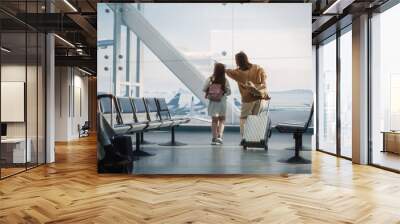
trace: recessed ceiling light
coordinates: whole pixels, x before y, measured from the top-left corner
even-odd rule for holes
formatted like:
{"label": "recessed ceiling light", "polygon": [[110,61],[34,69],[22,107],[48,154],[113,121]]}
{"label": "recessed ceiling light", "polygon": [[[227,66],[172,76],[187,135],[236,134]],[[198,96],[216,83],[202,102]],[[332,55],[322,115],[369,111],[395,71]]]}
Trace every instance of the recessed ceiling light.
{"label": "recessed ceiling light", "polygon": [[62,37],[56,34],[53,35],[63,42],[73,48],[77,47],[74,45],[73,44]]}
{"label": "recessed ceiling light", "polygon": [[92,76],[92,73],[89,72],[85,70],[78,67],[78,70],[85,74],[90,75],[88,76]]}
{"label": "recessed ceiling light", "polygon": [[68,5],[74,12],[78,12],[78,11],[68,0],[64,0],[64,3]]}
{"label": "recessed ceiling light", "polygon": [[0,47],[1,51],[8,53],[9,53],[12,51],[4,47],[1,47],[1,49]]}
{"label": "recessed ceiling light", "polygon": [[354,2],[354,0],[335,0],[327,9],[326,8],[322,14],[342,14],[344,9]]}

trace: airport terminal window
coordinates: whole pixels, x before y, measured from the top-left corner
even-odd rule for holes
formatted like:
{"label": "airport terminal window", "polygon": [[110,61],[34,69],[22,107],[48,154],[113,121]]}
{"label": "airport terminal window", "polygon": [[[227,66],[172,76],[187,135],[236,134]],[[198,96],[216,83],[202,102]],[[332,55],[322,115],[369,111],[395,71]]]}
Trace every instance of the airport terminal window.
{"label": "airport terminal window", "polygon": [[318,77],[319,82],[318,83],[319,92],[318,97],[318,107],[319,125],[318,123],[319,131],[319,149],[327,152],[336,154],[337,143],[336,138],[336,91],[336,51],[336,36],[332,36],[327,42],[320,45],[318,49],[318,62],[319,66]]}
{"label": "airport terminal window", "polygon": [[[271,115],[274,123],[290,120],[305,121],[313,99],[313,88],[314,78],[310,67],[311,50],[302,44],[296,44],[308,37],[302,34],[309,32],[299,29],[294,29],[290,26],[300,27],[295,22],[286,17],[280,19],[285,29],[278,29],[268,15],[272,14],[276,17],[280,13],[273,12],[267,6],[247,4],[240,5],[228,4],[192,4],[178,5],[172,4],[140,4],[139,10],[151,25],[169,42],[200,72],[202,77],[207,77],[212,74],[213,66],[216,61],[225,63],[229,69],[235,67],[234,54],[242,50],[246,52],[252,62],[260,65],[266,70],[268,77],[268,84],[273,101],[271,101]],[[128,68],[132,77],[136,72],[136,83],[130,79],[130,84],[137,89],[136,94],[146,97],[166,97],[174,115],[183,116],[192,116],[192,121],[201,124],[207,124],[209,120],[202,93],[200,98],[193,93],[193,88],[201,88],[204,83],[195,83],[189,86],[176,75],[165,64],[169,58],[161,60],[146,46],[146,41],[139,41],[140,48],[135,49],[136,43],[131,38]],[[229,103],[233,108],[227,119],[228,124],[239,124],[240,97],[236,83],[231,81],[232,95],[229,99]],[[268,43],[275,43],[276,38],[286,43],[278,46]],[[126,89],[122,92],[117,91],[117,95],[126,95]],[[258,13],[257,10],[267,11],[270,13]],[[251,41],[251,38],[258,38],[258,41]],[[132,57],[136,49],[137,57]],[[99,32],[100,42],[103,38]],[[293,14],[297,9],[293,7]],[[276,32],[270,31],[276,28]],[[263,45],[253,43],[264,43]],[[285,30],[286,34],[280,31]],[[246,23],[242,21],[252,21]],[[117,75],[117,79],[121,76]]]}
{"label": "airport terminal window", "polygon": [[[102,81],[98,83],[98,92],[112,93],[118,96],[133,96],[138,97],[141,80],[139,80],[139,66],[137,66],[137,57],[139,48],[137,48],[138,42],[136,35],[121,21],[117,18],[121,13],[115,13],[115,7],[104,4],[99,4],[98,8],[98,12],[101,13],[101,18],[98,22],[98,27],[107,27],[107,29],[98,29],[98,48],[97,55],[99,64],[98,73],[98,79]],[[114,54],[115,49],[119,51],[118,54]]]}
{"label": "airport terminal window", "polygon": [[[297,18],[296,13],[302,13],[296,10],[290,11],[293,17],[287,18],[278,11],[272,10],[266,4],[245,4],[241,5],[233,4],[232,36],[233,48],[232,52],[236,53],[242,50],[246,51],[251,61],[261,66],[265,69],[268,78],[267,83],[270,91],[271,99],[270,103],[271,119],[274,124],[291,120],[299,122],[303,122],[308,119],[309,111],[314,98],[314,76],[310,64],[311,63],[312,51],[309,45],[300,44],[300,42],[306,42],[309,30],[303,30],[302,23],[291,18]],[[276,22],[270,19],[273,15],[279,22],[279,28],[276,27]],[[223,36],[220,36],[220,43],[222,42]],[[274,44],[280,42],[283,44]],[[214,44],[217,46],[222,44]]]}
{"label": "airport terminal window", "polygon": [[[197,68],[204,77],[209,77],[212,73],[213,65],[216,61],[224,63],[233,68],[232,35],[232,13],[233,7],[229,4],[216,4],[211,7],[209,4],[199,5],[187,4],[177,7],[173,4],[160,5],[146,4],[142,4],[142,10],[143,14],[148,21],[193,65]],[[148,47],[143,44],[143,51],[141,76],[143,80],[143,96],[154,97],[152,96],[163,97],[167,96],[167,100],[171,109],[175,116],[190,116],[194,118],[190,123],[203,124],[208,118],[206,105],[197,97],[192,92],[174,73],[169,70],[159,58],[150,51]],[[235,119],[228,115],[228,123],[238,123],[238,118]],[[240,103],[237,91],[233,91],[233,96],[236,97],[236,101]],[[202,88],[203,83],[196,83],[197,88]],[[234,89],[236,86],[232,81],[231,85]],[[148,86],[153,86],[156,88],[145,88]],[[165,17],[170,18],[165,21]]]}
{"label": "airport terminal window", "polygon": [[351,26],[349,26],[340,37],[340,116],[341,126],[340,124],[341,131],[341,135],[340,139],[341,144],[340,151],[342,156],[350,158],[352,157],[352,98],[352,37]]}
{"label": "airport terminal window", "polygon": [[400,44],[398,40],[400,39],[400,31],[396,28],[400,19],[400,5],[397,5],[384,12],[373,16],[371,20],[372,24],[372,63],[371,86],[371,113],[370,113],[372,124],[371,123],[372,145],[372,163],[381,166],[397,170],[400,170],[400,105],[399,101],[400,91],[400,67],[399,60]]}

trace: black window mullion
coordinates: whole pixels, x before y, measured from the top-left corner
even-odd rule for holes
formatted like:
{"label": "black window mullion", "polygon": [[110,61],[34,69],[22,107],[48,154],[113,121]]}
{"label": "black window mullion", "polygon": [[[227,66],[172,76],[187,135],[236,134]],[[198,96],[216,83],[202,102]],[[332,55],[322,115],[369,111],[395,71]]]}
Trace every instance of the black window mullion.
{"label": "black window mullion", "polygon": [[367,116],[368,122],[367,126],[368,138],[367,136],[368,146],[367,144],[368,150],[368,157],[367,155],[368,164],[373,164],[373,157],[372,126],[372,73],[372,59],[371,61],[372,55],[372,27],[371,23],[372,17],[372,12],[370,11],[368,12],[367,29],[367,44],[368,48],[367,59],[367,67],[368,65],[367,74],[367,82],[368,88],[367,93],[368,91],[367,102],[367,109],[368,107]]}
{"label": "black window mullion", "polygon": [[[24,98],[24,111],[25,131],[25,170],[27,170],[27,147],[28,149],[27,133],[28,129],[27,128],[27,93],[28,67],[28,27],[26,23],[25,28],[25,79]],[[26,0],[25,3],[25,21],[27,21],[27,7],[28,1]]]}
{"label": "black window mullion", "polygon": [[336,33],[336,153],[340,158],[341,154],[341,103],[341,87],[340,89],[341,81],[341,68],[340,47],[340,39],[341,33],[339,29]]}
{"label": "black window mullion", "polygon": [[315,66],[316,72],[316,104],[315,109],[316,107],[316,114],[315,112],[316,118],[315,126],[316,130],[316,149],[319,150],[319,45],[316,45],[316,68]]}
{"label": "black window mullion", "polygon": [[[2,124],[1,119],[1,109],[2,111],[1,104],[1,86],[2,74],[1,69],[2,71],[2,53],[0,50],[0,124]],[[0,48],[2,45],[2,39],[1,24],[3,23],[0,23]],[[2,175],[1,171],[2,169],[2,164],[1,159],[0,160],[0,179],[2,179]],[[0,144],[0,158],[1,158],[2,158],[1,156],[2,148],[2,144]]]}
{"label": "black window mullion", "polygon": [[[36,166],[40,165],[39,164],[39,34],[40,33],[36,32],[36,76]],[[38,15],[39,13],[39,0],[37,0],[36,3],[36,11]]]}

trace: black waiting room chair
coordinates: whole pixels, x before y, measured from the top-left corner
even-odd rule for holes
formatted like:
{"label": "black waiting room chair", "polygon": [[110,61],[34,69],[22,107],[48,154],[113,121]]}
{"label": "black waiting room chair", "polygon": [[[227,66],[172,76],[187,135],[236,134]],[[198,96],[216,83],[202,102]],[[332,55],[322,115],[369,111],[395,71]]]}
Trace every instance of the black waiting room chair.
{"label": "black waiting room chair", "polygon": [[298,164],[308,164],[312,162],[300,156],[300,152],[303,148],[302,140],[303,134],[307,131],[312,120],[314,109],[314,104],[312,104],[309,114],[308,120],[304,123],[281,123],[277,124],[276,129],[281,133],[289,133],[293,134],[293,138],[295,139],[295,155],[292,157],[286,160],[282,160],[279,162]]}
{"label": "black waiting room chair", "polygon": [[134,158],[131,137],[125,134],[130,130],[130,126],[121,123],[120,114],[116,104],[115,97],[110,94],[98,94],[98,102],[99,110],[97,116],[97,124],[98,130],[97,134],[98,148],[98,173],[131,173],[132,171]]}
{"label": "black waiting room chair", "polygon": [[89,121],[85,121],[85,123],[81,126],[82,125],[78,124],[78,130],[79,138],[84,137],[90,136],[89,135],[90,125]]}
{"label": "black waiting room chair", "polygon": [[130,125],[132,127],[129,131],[129,135],[131,135],[135,134],[136,138],[135,142],[136,150],[133,152],[135,156],[153,156],[154,154],[147,152],[143,151],[140,146],[141,142],[140,143],[141,139],[140,135],[149,127],[149,124],[147,120],[139,121],[136,113],[135,112],[135,106],[129,97],[118,97],[117,100],[120,113],[121,122],[124,124]]}
{"label": "black waiting room chair", "polygon": [[168,106],[164,98],[157,98],[156,101],[158,105],[159,116],[163,122],[169,122],[172,124],[170,125],[171,131],[171,139],[169,142],[160,144],[158,145],[165,146],[180,146],[185,145],[187,144],[176,141],[175,136],[175,128],[181,124],[190,122],[190,118],[173,118],[170,113]]}
{"label": "black waiting room chair", "polygon": [[111,94],[98,94],[98,109],[100,113],[105,120],[108,124],[115,132],[118,135],[120,135],[128,133],[131,128],[131,126],[129,125],[123,124],[121,120],[119,109],[117,105],[115,97]]}
{"label": "black waiting room chair", "polygon": [[[159,126],[155,129],[158,129],[168,127],[172,125],[173,124],[172,121],[166,121],[161,119],[158,109],[157,102],[155,98],[143,98],[143,99],[147,113],[147,116],[150,122],[157,123],[159,123]],[[142,131],[141,136],[141,144],[154,144],[156,143],[146,141],[144,138],[144,134]]]}
{"label": "black waiting room chair", "polygon": [[98,173],[131,173],[133,168],[133,164],[134,158],[132,145],[131,138],[125,135],[117,135],[114,130],[109,124],[102,114],[98,113],[97,117],[98,127],[97,137],[98,141]]}

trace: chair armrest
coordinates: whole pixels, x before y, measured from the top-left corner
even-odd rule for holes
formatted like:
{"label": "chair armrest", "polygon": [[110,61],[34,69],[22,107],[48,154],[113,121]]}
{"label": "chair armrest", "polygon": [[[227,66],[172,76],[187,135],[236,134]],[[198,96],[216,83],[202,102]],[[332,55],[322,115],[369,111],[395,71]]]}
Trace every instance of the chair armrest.
{"label": "chair armrest", "polygon": [[133,124],[143,124],[148,125],[149,123],[149,121],[144,121],[142,122],[136,122]]}
{"label": "chair armrest", "polygon": [[305,125],[298,125],[288,124],[280,123],[275,126],[275,127],[279,132],[284,133],[301,133],[305,131],[304,126]]}
{"label": "chair armrest", "polygon": [[287,125],[294,125],[299,126],[300,125],[304,126],[305,124],[305,122],[293,121],[286,121],[288,122],[282,122],[277,124],[280,125],[278,124]]}

